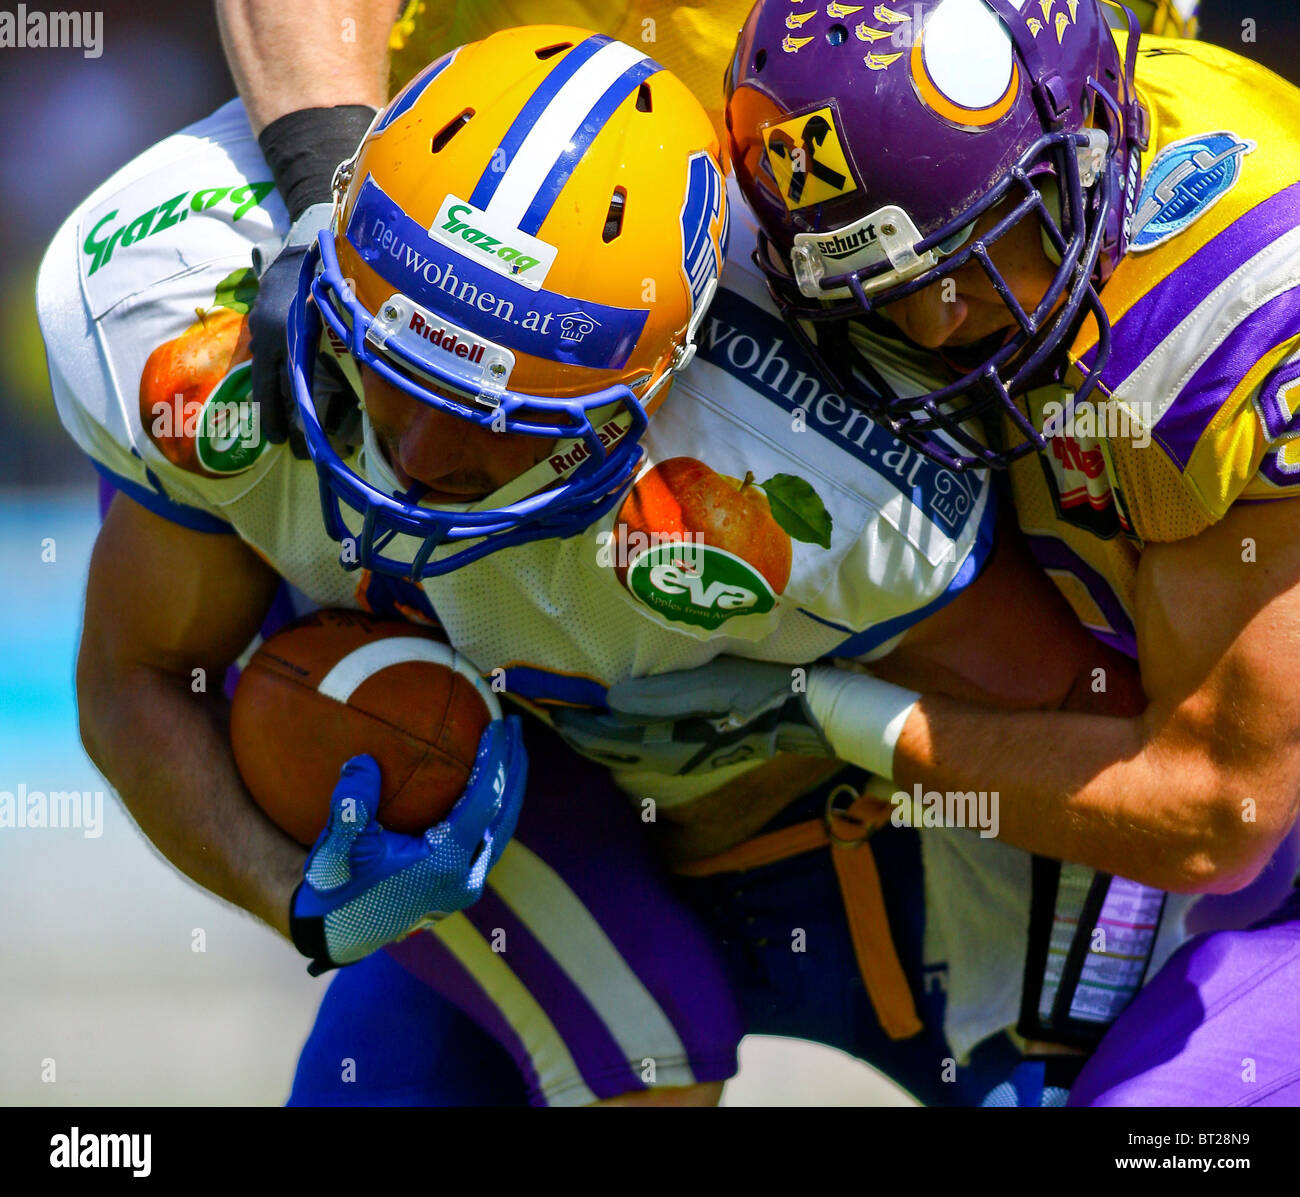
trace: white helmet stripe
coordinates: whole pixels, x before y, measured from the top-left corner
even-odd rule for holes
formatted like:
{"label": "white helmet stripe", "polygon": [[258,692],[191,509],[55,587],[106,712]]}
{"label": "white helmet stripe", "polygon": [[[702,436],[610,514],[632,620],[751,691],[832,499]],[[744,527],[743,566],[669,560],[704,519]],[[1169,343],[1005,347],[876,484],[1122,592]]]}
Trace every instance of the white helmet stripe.
{"label": "white helmet stripe", "polygon": [[594,54],[560,89],[542,112],[510,162],[486,210],[496,225],[518,229],[524,214],[546,178],[577,132],[610,86],[626,72],[649,56],[619,42],[610,42]]}

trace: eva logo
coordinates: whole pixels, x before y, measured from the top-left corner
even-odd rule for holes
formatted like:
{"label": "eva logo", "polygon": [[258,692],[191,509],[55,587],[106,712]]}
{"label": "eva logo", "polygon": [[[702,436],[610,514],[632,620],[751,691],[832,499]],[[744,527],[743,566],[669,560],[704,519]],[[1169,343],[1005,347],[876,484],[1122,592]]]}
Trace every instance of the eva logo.
{"label": "eva logo", "polygon": [[[814,489],[804,478],[776,473],[760,486],[749,470],[743,479],[719,473],[700,459],[682,456],[660,461],[640,476],[619,512],[615,527],[618,576],[636,598],[668,619],[712,630],[734,616],[769,612],[790,582],[794,540],[830,549],[833,520]],[[645,551],[633,552],[638,545],[650,545]]]}
{"label": "eva logo", "polygon": [[627,573],[627,587],[637,598],[667,618],[712,630],[737,615],[764,613],[773,609],[775,597],[770,586],[747,562],[732,554],[709,545],[670,543],[646,551],[634,560]]}
{"label": "eva logo", "polygon": [[251,400],[251,362],[246,362],[234,368],[212,392],[204,402],[198,419],[194,441],[196,457],[200,465],[212,474],[224,476],[239,474],[250,468],[260,458],[268,443],[260,430],[259,409]]}
{"label": "eva logo", "polygon": [[518,229],[506,226],[489,215],[452,195],[447,195],[430,232],[435,239],[461,253],[467,253],[489,268],[534,290],[540,290],[557,255],[556,248]]}
{"label": "eva logo", "polygon": [[1171,144],[1161,151],[1147,172],[1131,226],[1129,249],[1135,252],[1153,249],[1177,235],[1206,214],[1235,187],[1240,177],[1244,156],[1254,151],[1256,143],[1227,132],[1218,132],[1185,139]]}

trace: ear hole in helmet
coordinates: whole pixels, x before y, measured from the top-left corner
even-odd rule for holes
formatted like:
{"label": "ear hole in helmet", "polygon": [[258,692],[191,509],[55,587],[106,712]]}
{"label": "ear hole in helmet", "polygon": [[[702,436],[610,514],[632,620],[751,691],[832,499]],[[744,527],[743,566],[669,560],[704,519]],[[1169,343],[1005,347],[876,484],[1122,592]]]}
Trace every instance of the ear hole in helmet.
{"label": "ear hole in helmet", "polygon": [[452,139],[469,121],[475,114],[475,109],[465,109],[440,130],[431,141],[430,146],[432,154],[438,154],[449,144]]}
{"label": "ear hole in helmet", "polygon": [[626,201],[626,192],[624,188],[617,187],[612,196],[602,236],[604,243],[610,243],[620,236],[623,228],[623,220]]}
{"label": "ear hole in helmet", "polygon": [[767,58],[767,53],[765,49],[759,49],[755,57],[754,68],[755,73],[761,73],[766,64]]}
{"label": "ear hole in helmet", "polygon": [[546,60],[560,53],[565,50],[572,48],[573,42],[564,42],[555,44],[540,48],[535,51],[535,56],[540,60]]}
{"label": "ear hole in helmet", "polygon": [[652,112],[652,96],[650,86],[648,82],[643,82],[638,89],[636,108],[638,112],[648,113]]}
{"label": "ear hole in helmet", "polygon": [[826,37],[827,42],[833,46],[838,46],[844,44],[848,38],[848,30],[843,24],[834,24],[827,30]]}

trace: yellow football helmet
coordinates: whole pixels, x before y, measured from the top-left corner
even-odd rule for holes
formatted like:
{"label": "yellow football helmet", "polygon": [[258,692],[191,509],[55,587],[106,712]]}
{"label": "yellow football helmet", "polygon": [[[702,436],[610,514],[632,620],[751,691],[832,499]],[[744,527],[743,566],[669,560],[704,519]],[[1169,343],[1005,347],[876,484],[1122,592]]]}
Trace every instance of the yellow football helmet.
{"label": "yellow football helmet", "polygon": [[[572,534],[604,515],[636,473],[647,415],[694,353],[694,337],[724,264],[728,217],[718,141],[707,115],[683,84],[637,48],[572,27],[536,26],[508,30],[452,52],[418,74],[378,117],[354,157],[338,171],[333,227],[320,235],[290,320],[292,378],[310,449],[321,475],[330,534],[345,539],[340,500],[366,520],[355,564],[419,577],[443,572],[511,543]],[[506,507],[474,512],[435,511],[413,496],[379,493],[340,461],[321,430],[312,398],[312,371],[323,322],[353,358],[423,403],[501,432],[575,439],[575,467],[551,486]],[[424,541],[414,564],[388,561],[380,550],[397,531]],[[443,541],[482,538],[479,543],[431,564],[428,556]]]}

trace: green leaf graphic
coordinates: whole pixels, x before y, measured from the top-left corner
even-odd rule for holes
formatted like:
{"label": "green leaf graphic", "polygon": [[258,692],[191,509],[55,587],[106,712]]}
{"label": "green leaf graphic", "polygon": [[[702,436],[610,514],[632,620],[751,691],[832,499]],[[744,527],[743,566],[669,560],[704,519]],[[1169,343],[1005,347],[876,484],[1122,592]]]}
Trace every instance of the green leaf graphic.
{"label": "green leaf graphic", "polygon": [[243,268],[234,272],[221,281],[216,288],[214,306],[228,308],[242,314],[247,314],[251,308],[258,292],[258,282],[255,272],[250,268]]}
{"label": "green leaf graphic", "polygon": [[805,479],[789,474],[778,474],[760,485],[767,496],[774,519],[793,539],[818,545],[828,550],[831,544],[832,518],[814,489]]}

